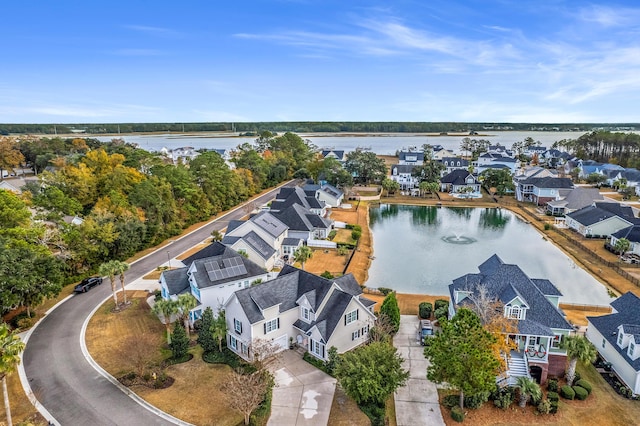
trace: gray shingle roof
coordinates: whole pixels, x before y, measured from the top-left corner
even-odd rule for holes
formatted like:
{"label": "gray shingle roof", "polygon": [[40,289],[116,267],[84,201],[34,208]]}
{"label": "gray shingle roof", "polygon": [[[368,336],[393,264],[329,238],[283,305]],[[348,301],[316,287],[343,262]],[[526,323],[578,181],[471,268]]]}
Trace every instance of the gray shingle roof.
{"label": "gray shingle roof", "polygon": [[582,208],[566,215],[581,224],[588,226],[616,216],[627,221],[631,224],[636,222],[631,207],[626,206],[622,206],[618,203],[614,203],[596,202],[594,205]]}
{"label": "gray shingle roof", "polygon": [[187,276],[188,267],[171,270],[167,270],[162,272],[162,276],[164,279],[168,289],[170,295],[178,295],[185,292],[189,289],[188,274]]}
{"label": "gray shingle roof", "polygon": [[288,237],[284,239],[282,243],[283,246],[299,246],[302,241],[302,240],[298,238],[294,238]]}
{"label": "gray shingle roof", "polygon": [[[612,314],[595,317],[586,317],[590,322],[602,335],[609,343],[624,359],[636,371],[640,371],[640,357],[633,361],[628,356],[626,348],[622,349],[617,344],[617,337],[618,327],[623,324],[625,327],[640,326],[640,298],[629,291],[609,304],[618,312]],[[637,337],[634,341],[638,342]]]}
{"label": "gray shingle roof", "polygon": [[395,164],[391,166],[391,173],[392,175],[397,174],[411,174],[413,169],[416,168],[416,165],[410,164]]}
{"label": "gray shingle roof", "polygon": [[563,206],[570,210],[577,210],[592,205],[595,201],[604,199],[602,195],[597,188],[576,187],[576,188],[570,190],[563,200],[558,200],[550,201],[548,204],[552,206]]}
{"label": "gray shingle roof", "polygon": [[225,244],[218,242],[214,242],[188,257],[181,262],[189,267],[193,261],[214,256],[218,256],[224,253],[226,249]]}
{"label": "gray shingle roof", "polygon": [[241,220],[231,220],[228,225],[226,231],[226,233],[230,233],[241,225],[245,223],[245,221]]}
{"label": "gray shingle roof", "polygon": [[287,226],[277,219],[274,215],[269,212],[261,212],[256,215],[249,220],[254,223],[258,226],[265,230],[266,232],[275,237],[278,237],[287,231]]}
{"label": "gray shingle roof", "polygon": [[399,160],[404,161],[408,161],[406,157],[416,157],[416,161],[420,161],[420,162],[424,161],[424,153],[422,152],[410,152],[402,151],[398,153]]}
{"label": "gray shingle roof", "polygon": [[271,210],[276,211],[282,211],[289,207],[297,204],[302,206],[307,209],[320,209],[324,207],[324,203],[315,198],[315,196],[308,196],[301,187],[289,187],[285,188],[281,188],[275,199],[271,204]]}
{"label": "gray shingle roof", "polygon": [[294,204],[281,211],[277,212],[272,212],[274,216],[288,227],[288,229],[295,231],[303,231],[310,232],[317,228],[330,228],[331,224],[329,221],[313,213],[299,204]]}
{"label": "gray shingle roof", "polygon": [[640,243],[640,225],[632,225],[632,226],[619,230],[611,235],[618,239],[623,238],[628,240],[633,243]]}
{"label": "gray shingle roof", "polygon": [[[232,249],[225,247],[225,252],[219,255],[193,261],[196,269],[192,275],[196,282],[197,286],[201,289],[227,283],[233,281],[237,281],[265,274],[267,272],[258,265],[250,260],[240,255]],[[210,262],[218,262],[220,269],[224,269],[223,259],[232,259],[233,257],[236,261],[240,261],[244,266],[246,273],[236,275],[225,278],[211,280],[206,270],[205,263]]]}
{"label": "gray shingle roof", "polygon": [[562,294],[556,286],[552,284],[549,280],[545,279],[535,279],[531,279],[531,280],[545,296],[562,296]]}
{"label": "gray shingle roof", "polygon": [[[334,281],[326,279],[288,265],[286,265],[275,279],[253,287],[240,290],[235,293],[241,305],[251,324],[264,320],[261,310],[279,305],[279,312],[284,312],[296,307],[298,298],[305,296],[312,306],[312,310],[317,313],[320,306],[331,290]],[[323,309],[312,324],[307,324],[299,320],[293,325],[305,332],[315,326],[327,342],[344,313],[344,311],[351,300],[362,292],[360,287],[350,274],[334,280],[343,291],[335,289],[331,293]],[[375,303],[365,299],[370,304]]]}
{"label": "gray shingle roof", "polygon": [[[517,265],[506,264],[495,254],[479,266],[480,274],[468,274],[454,280],[449,289],[452,299],[455,300],[455,290],[476,291],[479,286],[485,286],[490,296],[496,298],[506,305],[517,295],[529,308],[526,314],[526,320],[517,321],[520,333],[525,334],[535,330],[538,335],[553,336],[552,328],[559,329],[572,330],[571,326],[566,320],[560,310],[547,300],[544,293],[550,292],[553,284],[547,280],[532,281]],[[540,286],[545,287],[545,292],[541,291]]]}
{"label": "gray shingle roof", "polygon": [[467,185],[466,180],[468,176],[472,176],[474,179],[474,184],[477,184],[478,182],[476,178],[466,170],[457,169],[439,179],[441,183],[456,185],[456,186],[461,185]]}
{"label": "gray shingle roof", "polygon": [[265,260],[270,258],[277,251],[272,247],[265,241],[256,233],[256,232],[252,231],[242,237],[245,242]]}
{"label": "gray shingle roof", "polygon": [[343,192],[339,190],[333,186],[328,184],[324,184],[320,189],[320,191],[324,192],[331,196],[335,198],[338,198],[343,195]]}
{"label": "gray shingle roof", "polygon": [[522,184],[526,184],[531,185],[538,188],[552,188],[556,189],[563,188],[572,188],[574,187],[573,183],[570,178],[561,178],[549,176],[547,177],[531,177],[522,181],[521,180]]}

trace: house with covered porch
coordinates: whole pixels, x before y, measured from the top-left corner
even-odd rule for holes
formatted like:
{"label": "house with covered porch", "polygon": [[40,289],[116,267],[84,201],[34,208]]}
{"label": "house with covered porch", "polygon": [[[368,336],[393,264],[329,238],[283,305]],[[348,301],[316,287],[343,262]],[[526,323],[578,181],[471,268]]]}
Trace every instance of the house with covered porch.
{"label": "house with covered porch", "polygon": [[491,300],[497,301],[502,305],[504,317],[517,321],[517,333],[504,336],[514,342],[516,349],[509,354],[504,354],[508,362],[508,369],[505,380],[507,384],[514,384],[517,377],[522,376],[533,377],[540,383],[545,383],[548,376],[560,376],[564,374],[566,363],[566,351],[560,348],[561,343],[573,330],[559,306],[560,292],[549,280],[530,278],[518,266],[504,263],[500,257],[495,254],[478,267],[480,273],[464,275],[456,279],[449,286],[450,298],[449,315],[453,316],[458,308],[471,306],[475,297],[484,290]]}

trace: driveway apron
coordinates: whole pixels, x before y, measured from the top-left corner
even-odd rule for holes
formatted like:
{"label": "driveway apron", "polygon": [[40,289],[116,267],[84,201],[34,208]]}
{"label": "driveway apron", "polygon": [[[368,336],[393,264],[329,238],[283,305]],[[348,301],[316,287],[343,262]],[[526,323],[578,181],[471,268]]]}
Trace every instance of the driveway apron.
{"label": "driveway apron", "polygon": [[290,425],[309,426],[323,426],[327,425],[331,409],[336,383],[336,379],[319,370],[302,359],[298,351],[285,350],[278,361],[270,368],[275,378],[276,385],[273,390],[271,415],[267,425],[274,426]]}
{"label": "driveway apron", "polygon": [[410,372],[410,376],[405,386],[398,389],[395,393],[396,420],[398,426],[431,425],[445,425],[439,406],[436,385],[426,379],[426,370],[430,362],[424,357],[423,348],[418,337],[418,329],[419,321],[417,316],[401,315],[400,329],[393,340],[394,346],[398,348],[398,352],[404,359],[403,367]]}

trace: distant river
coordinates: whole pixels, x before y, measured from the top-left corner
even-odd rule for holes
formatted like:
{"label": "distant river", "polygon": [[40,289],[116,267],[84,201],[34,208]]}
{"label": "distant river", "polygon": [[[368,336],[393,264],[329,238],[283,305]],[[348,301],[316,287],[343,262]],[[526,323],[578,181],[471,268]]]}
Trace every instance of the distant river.
{"label": "distant river", "polygon": [[[522,141],[529,136],[543,145],[549,147],[555,142],[564,139],[578,139],[584,132],[506,131],[482,134],[475,136],[444,136],[389,134],[358,136],[336,136],[332,134],[328,136],[316,134],[300,134],[304,139],[308,139],[319,148],[332,148],[338,150],[352,151],[359,147],[367,148],[378,154],[387,155],[393,155],[399,150],[413,146],[419,148],[426,143],[434,145],[438,144],[457,153],[464,137],[489,140],[494,144],[500,144],[510,148],[514,142]],[[185,135],[172,134],[170,135],[145,135],[121,136],[126,142],[138,144],[140,148],[150,151],[158,151],[163,148],[172,149],[188,146],[198,149],[202,148],[215,149],[232,149],[244,143],[253,143],[256,137],[221,137],[204,134],[200,135],[189,134]],[[110,141],[115,136],[100,136],[96,139],[103,141]]]}

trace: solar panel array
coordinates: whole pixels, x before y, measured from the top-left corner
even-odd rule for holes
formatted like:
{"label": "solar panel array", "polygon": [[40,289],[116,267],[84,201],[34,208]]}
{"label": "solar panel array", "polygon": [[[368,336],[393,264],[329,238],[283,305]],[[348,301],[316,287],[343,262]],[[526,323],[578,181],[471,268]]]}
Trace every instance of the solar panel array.
{"label": "solar panel array", "polygon": [[217,260],[204,262],[205,269],[210,280],[213,281],[230,278],[242,275],[247,273],[244,263],[240,257],[224,258],[223,260],[223,268]]}

